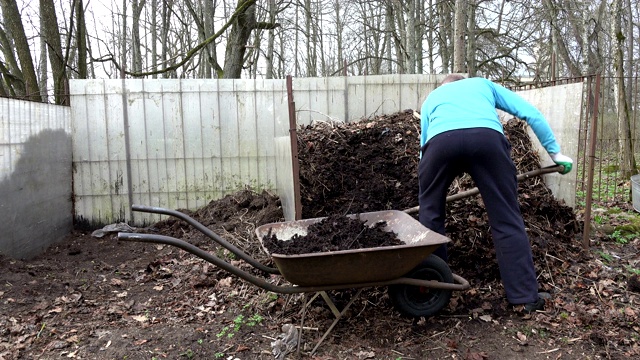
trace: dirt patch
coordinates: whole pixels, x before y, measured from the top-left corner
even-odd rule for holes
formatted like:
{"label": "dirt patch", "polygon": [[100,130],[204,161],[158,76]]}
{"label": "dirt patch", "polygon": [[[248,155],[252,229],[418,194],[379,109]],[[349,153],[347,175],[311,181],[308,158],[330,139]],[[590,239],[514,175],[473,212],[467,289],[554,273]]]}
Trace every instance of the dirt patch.
{"label": "dirt patch", "polygon": [[[624,359],[640,356],[638,314],[639,293],[633,291],[633,271],[640,269],[640,241],[635,237],[622,244],[594,231],[588,252],[579,247],[581,224],[578,213],[554,200],[537,178],[521,182],[520,201],[534,253],[541,288],[554,294],[543,312],[527,316],[509,310],[498,275],[486,219],[480,196],[449,203],[446,228],[452,240],[450,265],[453,271],[471,282],[471,290],[455,292],[448,306],[435,317],[416,319],[404,318],[394,309],[383,287],[366,288],[357,296],[356,289],[326,293],[340,309],[353,302],[313,355],[308,355],[336,319],[331,310],[320,297],[312,298],[312,294],[288,294],[268,292],[184,251],[165,245],[118,241],[113,234],[99,239],[79,230],[31,261],[0,258],[0,359],[274,359],[271,343],[286,338],[282,325],[303,323],[301,356],[312,359]],[[410,111],[367,120],[351,126],[332,125],[332,132],[300,133],[309,148],[301,152],[301,172],[304,176],[303,211],[309,217],[392,209],[404,209],[416,206],[417,127]],[[256,226],[283,220],[279,199],[269,193],[256,193],[246,190],[212,202],[198,211],[183,211],[250,256],[270,267],[274,264],[254,234]],[[282,277],[260,272],[181,220],[170,218],[138,231],[176,237],[192,243],[249,274],[276,286],[290,286]],[[525,139],[510,131],[523,132],[521,123],[506,124],[520,173],[538,167],[531,153],[518,151]],[[450,193],[473,187],[468,178],[458,178]],[[610,204],[632,213],[629,203]],[[341,154],[347,158],[333,162]]]}

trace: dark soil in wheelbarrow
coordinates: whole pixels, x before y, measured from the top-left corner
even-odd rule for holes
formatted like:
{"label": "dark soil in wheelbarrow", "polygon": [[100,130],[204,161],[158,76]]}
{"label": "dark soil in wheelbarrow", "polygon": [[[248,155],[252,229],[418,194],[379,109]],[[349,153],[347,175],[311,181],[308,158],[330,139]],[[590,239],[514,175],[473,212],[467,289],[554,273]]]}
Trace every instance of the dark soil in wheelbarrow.
{"label": "dark soil in wheelbarrow", "polygon": [[385,230],[386,222],[382,221],[372,224],[357,217],[348,217],[344,215],[334,214],[310,225],[304,235],[296,234],[289,239],[280,239],[274,234],[269,233],[261,240],[270,254],[276,254],[287,255],[329,252],[334,251],[384,247],[404,244],[394,232]]}
{"label": "dark soil in wheelbarrow", "polygon": [[[302,325],[301,358],[318,359],[623,359],[639,357],[638,279],[640,240],[632,237],[621,243],[592,230],[590,250],[581,249],[581,212],[556,201],[538,178],[521,182],[519,199],[533,251],[541,289],[553,293],[543,312],[527,316],[510,310],[504,299],[481,197],[473,197],[448,204],[447,231],[452,240],[450,265],[453,271],[471,282],[470,290],[455,293],[448,306],[435,317],[412,319],[400,316],[390,303],[385,288],[367,288],[355,299],[355,290],[327,292],[340,309],[352,299],[353,303],[312,356],[307,355],[336,318],[325,302],[308,294],[287,295],[268,292],[172,246],[118,241],[114,233],[97,239],[87,230],[78,229],[38,257],[27,260],[0,258],[0,359],[274,359],[272,343],[285,337],[283,325]],[[391,209],[400,210],[416,206],[418,123],[411,111],[381,116],[350,125],[320,124],[299,130],[303,213],[306,218]],[[253,232],[258,225],[285,220],[277,196],[246,190],[209,203],[205,208],[185,212],[263,264],[274,265]],[[276,285],[287,285],[281,276],[262,274],[180,220],[168,219],[138,231],[176,237],[192,243],[239,268]],[[514,120],[505,125],[519,173],[539,167],[522,124]],[[633,213],[628,203],[608,204],[622,209],[619,217],[609,217],[610,225],[617,225]],[[474,186],[465,176],[453,183],[451,194]],[[296,359],[295,351],[285,358]]]}

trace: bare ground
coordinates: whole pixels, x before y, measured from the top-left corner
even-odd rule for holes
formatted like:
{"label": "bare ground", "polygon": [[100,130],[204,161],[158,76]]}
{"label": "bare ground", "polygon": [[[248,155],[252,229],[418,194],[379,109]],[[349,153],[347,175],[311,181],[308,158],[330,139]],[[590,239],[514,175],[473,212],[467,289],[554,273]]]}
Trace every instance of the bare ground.
{"label": "bare ground", "polygon": [[[351,300],[355,301],[338,322],[322,298],[311,299],[313,294],[284,294],[268,292],[182,250],[166,245],[119,241],[113,233],[99,239],[79,229],[41,255],[28,261],[0,258],[0,359],[274,359],[272,343],[284,339],[283,325],[302,326],[301,342],[285,358],[334,359],[624,359],[640,356],[640,328],[638,324],[640,241],[637,236],[627,236],[623,242],[594,228],[589,249],[582,249],[580,212],[555,201],[542,183],[534,179],[522,183],[520,201],[533,249],[541,289],[554,295],[542,312],[527,316],[512,310],[505,301],[492,250],[486,217],[479,196],[449,203],[447,231],[453,242],[450,265],[453,271],[471,281],[471,289],[455,293],[447,307],[434,317],[413,319],[400,316],[382,287],[365,288],[358,297],[355,289],[328,292],[333,302],[341,309]],[[300,132],[302,193],[305,217],[339,213],[415,207],[415,163],[417,134],[411,112],[403,112],[348,127],[311,128]],[[216,201],[196,211],[183,211],[263,264],[274,266],[253,232],[256,226],[283,220],[278,197],[246,190]],[[181,238],[274,285],[288,285],[282,276],[263,274],[181,221],[171,218],[137,231]],[[519,171],[528,171],[538,165],[518,124],[507,125]],[[622,210],[608,217],[608,228],[629,222],[636,217],[627,202],[601,205]],[[450,189],[453,193],[472,187],[469,179],[462,178]],[[343,188],[331,188],[327,184],[341,184]]]}

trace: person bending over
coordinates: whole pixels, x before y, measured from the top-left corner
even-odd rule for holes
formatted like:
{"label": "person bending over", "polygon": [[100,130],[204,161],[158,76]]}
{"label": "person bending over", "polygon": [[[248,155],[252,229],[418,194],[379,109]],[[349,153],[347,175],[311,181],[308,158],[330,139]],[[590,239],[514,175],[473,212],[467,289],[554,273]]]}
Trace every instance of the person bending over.
{"label": "person bending over", "polygon": [[[455,177],[467,172],[478,187],[487,211],[502,282],[504,286],[508,302],[513,305],[521,305],[524,312],[530,313],[545,308],[544,293],[538,293],[538,287],[531,249],[518,201],[517,169],[511,158],[511,146],[504,134],[496,108],[526,121],[556,164],[565,166],[562,175],[571,171],[573,160],[563,154],[547,121],[540,111],[517,94],[485,78],[469,78],[456,74],[446,76],[441,85],[430,93],[421,107],[421,157],[418,168],[419,186],[419,221],[428,228],[441,234],[445,234],[445,208],[448,189]],[[433,253],[447,261],[446,244]]]}

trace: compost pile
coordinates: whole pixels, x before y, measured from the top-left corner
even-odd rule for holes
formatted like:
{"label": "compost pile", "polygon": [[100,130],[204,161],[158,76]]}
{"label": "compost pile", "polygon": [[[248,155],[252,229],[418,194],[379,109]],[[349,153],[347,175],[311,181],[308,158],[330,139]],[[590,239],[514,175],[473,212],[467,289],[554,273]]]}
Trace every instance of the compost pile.
{"label": "compost pile", "polygon": [[[417,206],[418,190],[417,170],[419,158],[419,115],[410,109],[393,114],[387,114],[353,123],[336,123],[318,122],[298,130],[298,140],[300,171],[300,187],[303,218],[394,209],[403,210]],[[567,250],[580,254],[578,246],[581,226],[572,209],[555,199],[541,179],[533,177],[519,182],[519,200],[528,234],[532,243],[536,264],[543,264],[546,256],[564,257]],[[480,196],[473,196],[448,203],[447,209],[446,232],[453,242],[449,249],[451,267],[464,276],[489,284],[499,280],[499,274],[492,244],[487,216]],[[540,158],[533,148],[524,122],[515,118],[503,123],[504,132],[512,146],[512,158],[519,174],[540,168]],[[476,187],[468,174],[456,179],[449,189],[449,196]]]}
{"label": "compost pile", "polygon": [[417,162],[419,158],[419,120],[410,109],[396,114],[385,115],[351,124],[318,122],[298,130],[298,147],[300,170],[300,188],[303,218],[314,218],[336,213],[347,214],[391,209],[398,210],[406,209],[417,205]]}
{"label": "compost pile", "polygon": [[381,221],[371,225],[358,217],[350,217],[334,214],[308,226],[306,235],[296,234],[289,239],[280,239],[270,231],[263,238],[263,244],[271,254],[293,255],[294,254],[315,253],[389,246],[404,244],[394,232],[384,230],[387,222]]}
{"label": "compost pile", "polygon": [[[186,209],[180,209],[180,211],[213,231],[222,238],[250,256],[265,263],[270,261],[270,257],[258,245],[255,233],[255,228],[263,224],[280,222],[284,220],[280,199],[275,195],[265,191],[258,193],[249,189],[246,189],[216,200],[211,201],[206,205],[194,211]],[[207,249],[215,245],[214,241],[184,221],[174,217],[170,217],[154,224],[151,228],[142,230],[145,232],[152,232],[185,240],[196,246]]]}

